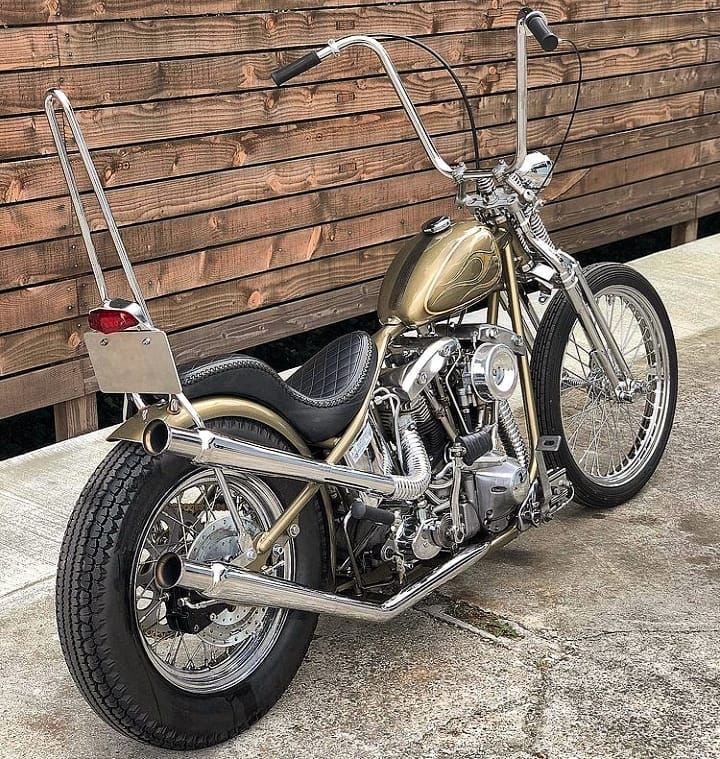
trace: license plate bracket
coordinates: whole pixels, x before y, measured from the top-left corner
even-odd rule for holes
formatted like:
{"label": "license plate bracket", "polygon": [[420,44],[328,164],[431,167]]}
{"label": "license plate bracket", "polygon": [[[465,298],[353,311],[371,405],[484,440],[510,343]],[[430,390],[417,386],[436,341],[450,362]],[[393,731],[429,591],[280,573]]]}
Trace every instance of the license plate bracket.
{"label": "license plate bracket", "polygon": [[127,393],[169,395],[182,393],[182,389],[176,365],[166,332],[159,330],[151,330],[118,332],[111,334],[104,334],[97,332],[86,332],[84,339],[100,389],[104,393]]}

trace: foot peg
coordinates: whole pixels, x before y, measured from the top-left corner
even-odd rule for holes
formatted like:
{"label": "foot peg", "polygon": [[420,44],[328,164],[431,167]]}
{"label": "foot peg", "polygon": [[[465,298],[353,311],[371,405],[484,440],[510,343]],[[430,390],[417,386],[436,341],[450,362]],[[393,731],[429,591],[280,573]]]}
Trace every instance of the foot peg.
{"label": "foot peg", "polygon": [[358,499],[352,503],[351,513],[354,519],[359,521],[363,520],[385,525],[392,526],[395,521],[395,514],[391,511],[370,506]]}
{"label": "foot peg", "polygon": [[480,457],[490,452],[493,448],[493,435],[491,426],[488,426],[476,432],[456,438],[455,445],[461,445],[465,451],[462,458],[463,462],[466,466],[470,466]]}
{"label": "foot peg", "polygon": [[565,505],[572,499],[573,493],[572,485],[567,478],[565,469],[556,469],[548,472],[544,454],[558,451],[561,443],[561,436],[546,435],[539,438],[536,448],[536,456],[538,468],[538,474],[542,490],[542,502],[540,514],[542,521],[548,521]]}
{"label": "foot peg", "polygon": [[538,501],[523,514],[518,515],[519,530],[523,531],[531,526],[539,526],[544,522],[548,521],[564,506],[572,500],[573,492],[572,485],[567,478],[565,468],[548,470],[545,458],[545,454],[559,451],[562,437],[547,435],[539,437],[535,450],[538,473],[538,478],[541,492],[538,506]]}

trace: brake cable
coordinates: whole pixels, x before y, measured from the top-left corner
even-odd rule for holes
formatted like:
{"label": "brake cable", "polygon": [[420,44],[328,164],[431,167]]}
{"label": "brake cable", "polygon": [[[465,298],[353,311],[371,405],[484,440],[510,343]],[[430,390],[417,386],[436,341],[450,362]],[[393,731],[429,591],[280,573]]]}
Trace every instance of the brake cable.
{"label": "brake cable", "polygon": [[415,45],[428,53],[439,62],[451,77],[461,96],[469,121],[473,145],[475,168],[480,169],[480,153],[479,148],[478,133],[472,108],[470,101],[464,86],[448,62],[438,53],[429,46],[412,37],[405,35],[389,33],[367,35],[379,41],[386,40],[402,40]]}
{"label": "brake cable", "polygon": [[[557,168],[560,159],[572,129],[578,109],[583,79],[583,64],[581,54],[576,44],[571,40],[562,40],[572,47],[577,59],[578,67],[578,76],[574,102],[569,121],[564,135],[559,148],[555,157],[554,168]],[[541,186],[537,191],[537,196],[545,188],[552,174],[551,171],[545,178]]]}

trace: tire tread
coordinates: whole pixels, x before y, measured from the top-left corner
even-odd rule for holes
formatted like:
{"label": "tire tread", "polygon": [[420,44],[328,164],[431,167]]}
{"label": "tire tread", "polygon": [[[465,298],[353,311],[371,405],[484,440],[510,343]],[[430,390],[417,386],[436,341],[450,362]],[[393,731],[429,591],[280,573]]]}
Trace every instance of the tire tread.
{"label": "tire tread", "polygon": [[[60,551],[56,584],[56,616],[60,643],[71,676],[88,703],[99,716],[115,729],[129,737],[161,747],[179,750],[194,750],[224,742],[238,733],[239,729],[198,734],[184,733],[154,719],[128,697],[121,673],[107,644],[102,626],[103,610],[98,607],[98,595],[91,586],[102,581],[124,519],[133,501],[133,489],[146,478],[157,474],[156,461],[135,443],[121,442],[103,460],[83,489],[68,523]],[[273,704],[255,704],[249,723],[261,718]],[[323,524],[320,551],[322,566],[326,566],[328,554],[326,531]],[[268,428],[258,425],[268,445],[278,445],[278,436]],[[315,501],[306,507],[315,513],[319,524],[325,519]],[[294,670],[286,679],[288,684],[294,674]]]}

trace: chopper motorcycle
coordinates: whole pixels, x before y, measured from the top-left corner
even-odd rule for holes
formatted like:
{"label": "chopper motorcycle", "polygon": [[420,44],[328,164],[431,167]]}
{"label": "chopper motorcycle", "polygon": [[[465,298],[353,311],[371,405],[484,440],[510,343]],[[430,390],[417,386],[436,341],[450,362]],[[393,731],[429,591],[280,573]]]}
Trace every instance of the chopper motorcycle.
{"label": "chopper motorcycle", "polygon": [[[57,617],[61,646],[74,681],[95,711],[114,728],[141,741],[173,749],[201,748],[226,740],[248,728],[276,703],[301,665],[321,612],[370,623],[391,620],[482,559],[488,552],[549,521],[572,500],[589,507],[616,507],[645,486],[662,457],[672,425],[677,393],[677,354],[667,312],[653,287],[636,271],[613,262],[581,268],[574,258],[554,245],[539,215],[539,194],[552,177],[553,163],[545,154],[527,152],[527,40],[532,34],[547,52],[560,44],[542,13],[523,8],[517,19],[517,142],[515,160],[489,168],[451,165],[438,153],[383,43],[400,35],[355,35],[336,40],[273,73],[277,85],[356,45],[376,53],[434,168],[457,187],[457,204],[469,212],[468,220],[433,219],[397,253],[381,286],[377,311],[381,327],[373,336],[357,331],[335,339],[285,380],[258,358],[235,354],[177,369],[166,333],[155,328],[71,105],[60,89],[48,92],[46,111],[102,301],[91,313],[85,342],[102,392],[123,393],[138,409],[109,438],[119,442],[88,481],[70,518],[61,550],[57,583]],[[58,105],[72,133],[132,292],[132,301],[109,296],[56,112]],[[550,300],[541,319],[531,292]],[[487,310],[479,321],[466,317],[483,302]],[[519,398],[519,423],[510,403]]]}

